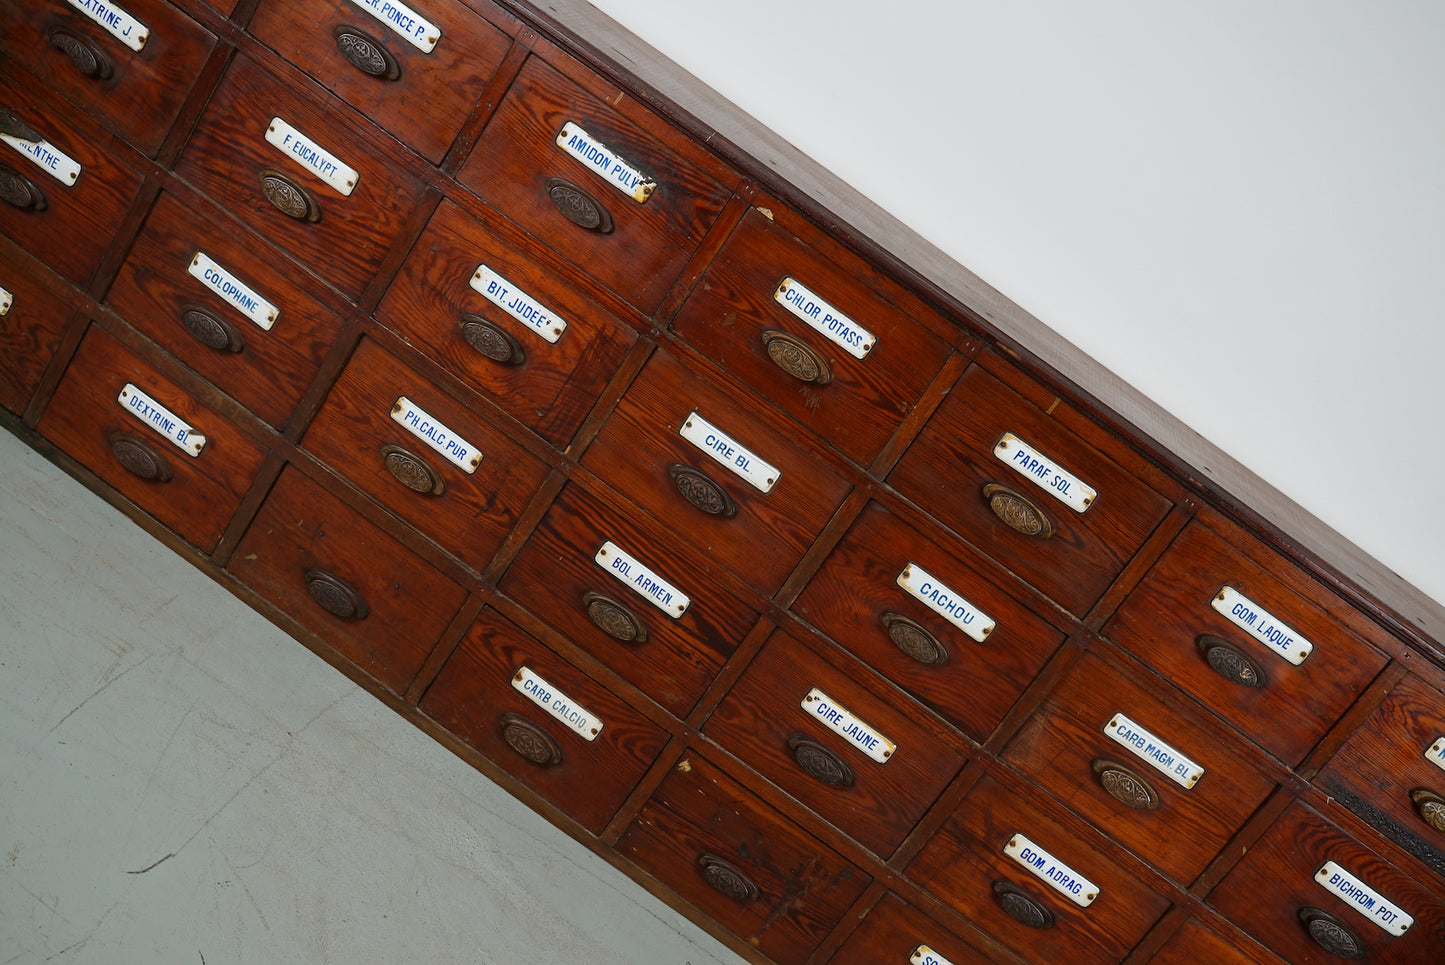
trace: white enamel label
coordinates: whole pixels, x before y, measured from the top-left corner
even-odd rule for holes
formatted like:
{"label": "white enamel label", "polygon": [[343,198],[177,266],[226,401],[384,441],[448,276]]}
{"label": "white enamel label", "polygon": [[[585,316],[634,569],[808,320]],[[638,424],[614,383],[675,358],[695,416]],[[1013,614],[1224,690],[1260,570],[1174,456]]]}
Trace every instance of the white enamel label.
{"label": "white enamel label", "polygon": [[1100,892],[1098,887],[1058,860],[1020,833],[1015,833],[1004,847],[1004,853],[1070,900],[1081,907],[1088,907],[1098,896]]}
{"label": "white enamel label", "polygon": [[994,450],[995,456],[1023,476],[1078,513],[1085,512],[1097,496],[1097,492],[1076,477],[1011,433],[1005,433],[996,444]]}
{"label": "white enamel label", "polygon": [[791,313],[856,358],[864,359],[875,345],[875,339],[873,335],[792,278],[785,277],[774,292],[774,299]]}
{"label": "white enamel label", "polygon": [[0,287],[0,316],[7,314],[13,303],[13,295],[7,290]]}
{"label": "white enamel label", "polygon": [[395,0],[353,0],[354,3],[423,53],[430,53],[436,47],[441,35],[440,29],[424,19],[408,6]]}
{"label": "white enamel label", "polygon": [[780,470],[766,462],[693,411],[679,428],[679,434],[715,461],[763,493],[769,493],[780,478]]}
{"label": "white enamel label", "polygon": [[206,437],[199,433],[173,413],[150,397],[133,384],[127,383],[120,392],[117,402],[129,413],[143,422],[191,457],[198,457],[206,444]]}
{"label": "white enamel label", "polygon": [[577,704],[527,667],[524,666],[516,671],[512,679],[512,686],[584,739],[592,741],[599,735],[604,725],[600,719]]}
{"label": "white enamel label", "polygon": [[483,460],[483,453],[403,396],[396,399],[391,411],[391,418],[412,434],[465,473],[470,474],[474,473]]}
{"label": "white enamel label", "polygon": [[75,184],[83,170],[81,165],[44,139],[29,141],[14,135],[0,134],[0,139],[24,156],[64,186],[69,187]]}
{"label": "white enamel label", "polygon": [[1315,874],[1316,882],[1336,895],[1388,933],[1395,936],[1402,936],[1414,924],[1414,919],[1333,861],[1327,861]]}
{"label": "white enamel label", "polygon": [[673,619],[680,618],[690,604],[689,598],[645,565],[610,541],[606,541],[593,557],[596,563]]}
{"label": "white enamel label", "polygon": [[1121,713],[1116,713],[1103,728],[1106,735],[1185,789],[1192,789],[1205,773],[1204,768],[1194,762]]}
{"label": "white enamel label", "polygon": [[1445,735],[1436,739],[1430,746],[1425,749],[1424,754],[1424,758],[1443,770],[1445,770]]}
{"label": "white enamel label", "polygon": [[1313,645],[1255,603],[1228,585],[1222,587],[1211,602],[1213,608],[1239,627],[1292,664],[1300,666],[1313,650]]}
{"label": "white enamel label", "polygon": [[471,287],[549,343],[556,343],[567,327],[567,323],[527,294],[517,289],[508,281],[483,263],[477,267],[470,280]]}
{"label": "white enamel label", "polygon": [[914,951],[909,960],[909,965],[954,965],[950,961],[942,956],[926,945],[920,944]]}
{"label": "white enamel label", "polygon": [[203,252],[197,251],[188,267],[188,273],[230,304],[261,328],[269,332],[279,316],[279,310]]}
{"label": "white enamel label", "polygon": [[148,28],[125,11],[111,3],[94,0],[68,0],[70,5],[98,24],[137,53],[142,50],[148,40],[149,34]]}
{"label": "white enamel label", "polygon": [[349,197],[357,185],[359,178],[359,173],[279,117],[273,117],[266,132],[266,140],[299,166],[320,178],[340,194]]}
{"label": "white enamel label", "polygon": [[610,149],[595,140],[574,122],[567,121],[556,138],[556,144],[603,180],[638,203],[645,203],[656,189],[656,182],[639,172]]}
{"label": "white enamel label", "polygon": [[803,699],[800,706],[807,714],[847,740],[870,758],[881,764],[886,763],[896,751],[895,744],[835,702],[817,688],[813,688]]}
{"label": "white enamel label", "polygon": [[939,582],[915,563],[909,562],[897,577],[897,583],[910,594],[953,624],[977,642],[983,642],[996,627],[996,622],[948,587]]}

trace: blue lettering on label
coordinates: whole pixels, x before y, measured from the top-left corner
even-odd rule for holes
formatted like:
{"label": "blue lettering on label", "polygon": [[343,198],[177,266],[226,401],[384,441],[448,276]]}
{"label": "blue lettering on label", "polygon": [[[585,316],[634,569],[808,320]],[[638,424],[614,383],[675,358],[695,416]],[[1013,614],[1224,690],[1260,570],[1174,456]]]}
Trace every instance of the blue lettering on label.
{"label": "blue lettering on label", "polygon": [[1028,848],[1023,848],[1019,855],[1023,861],[1033,867],[1042,869],[1046,863],[1046,859]]}
{"label": "blue lettering on label", "polygon": [[930,582],[925,581],[920,587],[920,592],[942,608],[965,624],[973,622],[975,615],[964,606],[956,601]]}
{"label": "blue lettering on label", "polygon": [[1252,627],[1257,619],[1258,614],[1244,606],[1242,603],[1236,603],[1232,609],[1232,614],[1237,617],[1246,625]]}

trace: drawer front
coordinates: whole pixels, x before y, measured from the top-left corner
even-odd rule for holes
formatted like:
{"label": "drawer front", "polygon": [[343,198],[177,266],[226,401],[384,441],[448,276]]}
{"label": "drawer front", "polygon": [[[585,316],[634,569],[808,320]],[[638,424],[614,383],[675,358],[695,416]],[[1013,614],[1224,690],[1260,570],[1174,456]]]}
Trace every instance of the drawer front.
{"label": "drawer front", "polygon": [[947,358],[950,347],[889,299],[904,301],[915,314],[926,311],[858,259],[833,250],[834,261],[815,247],[828,243],[817,230],[779,208],[769,218],[752,207],[717,254],[671,325],[677,334],[864,466],[872,462]]}
{"label": "drawer front", "polygon": [[[560,807],[595,835],[600,832],[669,740],[669,735],[614,695],[491,610],[485,609],[421,700],[421,710],[538,793]],[[577,731],[595,727],[601,728],[589,737]]]}
{"label": "drawer front", "polygon": [[[535,54],[529,58],[459,174],[459,180],[487,202],[647,314],[653,313],[731,194],[732,174],[719,162],[635,102],[623,103],[624,94],[572,61],[556,53],[556,67]],[[656,183],[644,202],[636,200],[638,177]],[[564,141],[593,161],[578,160],[557,143],[564,130],[570,135]]]}
{"label": "drawer front", "polygon": [[1283,965],[1282,960],[1245,938],[1226,939],[1191,917],[1148,961],[1153,965],[1199,965],[1202,961],[1214,965]]}
{"label": "drawer front", "polygon": [[[591,300],[573,279],[576,272],[540,249],[524,255],[491,229],[449,201],[442,202],[377,310],[377,318],[552,443],[563,448],[573,436],[636,338],[636,331]],[[561,335],[552,341],[540,334],[534,324],[536,306],[566,323]],[[471,285],[484,266],[509,285],[493,289],[481,279],[482,292]]]}
{"label": "drawer front", "polygon": [[[930,508],[940,520],[1042,590],[1073,613],[1083,614],[1094,604],[1170,509],[1170,502],[1120,466],[1110,453],[1098,451],[980,366],[970,367],[888,478],[904,496]],[[1081,512],[1088,489],[1097,493]]]}
{"label": "drawer front", "polygon": [[[809,440],[785,435],[775,421],[744,408],[739,400],[686,371],[671,355],[661,351],[654,354],[583,458],[583,465],[623,492],[669,526],[684,534],[766,596],[776,592],[849,492],[849,484],[819,462],[817,449]],[[744,466],[760,484],[773,483],[767,493],[727,468]],[[681,436],[680,431],[696,432],[700,446]],[[708,456],[716,451],[727,467]]]}
{"label": "drawer front", "polygon": [[467,592],[292,467],[285,468],[227,566],[231,573],[326,640],[337,652],[398,694],[407,687],[465,600]]}
{"label": "drawer front", "polygon": [[893,893],[888,891],[872,909],[838,952],[829,961],[829,965],[972,965],[997,961],[947,930]]}
{"label": "drawer front", "polygon": [[341,329],[341,318],[315,300],[309,276],[235,228],[190,208],[175,195],[161,194],[105,300],[128,321],[273,426],[284,426]]}
{"label": "drawer front", "polygon": [[[1369,642],[1387,643],[1384,633],[1241,530],[1214,517],[1208,526],[1192,521],[1107,624],[1103,632],[1164,673],[1175,684],[1288,763],[1297,764],[1384,665],[1386,657]],[[1272,640],[1287,642],[1297,653],[1301,639],[1315,648],[1297,667],[1211,605],[1226,586],[1242,595],[1240,617]]]}
{"label": "drawer front", "polygon": [[[351,114],[340,102],[320,94],[308,97],[297,86],[275,77],[242,56],[235,57],[178,164],[176,172],[352,298],[360,294],[375,273],[406,218],[421,197],[423,184],[382,157],[386,136]],[[332,156],[327,158],[274,122],[275,117]],[[356,175],[349,194],[344,194],[349,166]],[[342,178],[339,189],[322,178],[321,173]],[[267,140],[268,131],[287,145],[284,150]]]}
{"label": "drawer front", "polygon": [[[124,4],[94,4],[95,9],[108,9],[102,17],[133,39],[144,29],[147,37],[139,52],[98,22],[61,0],[40,3],[0,0],[0,19],[7,27],[0,35],[1,50],[147,155],[154,156],[170,129],[217,38],[165,0],[125,0]],[[140,26],[113,16],[120,9]]]}
{"label": "drawer front", "polygon": [[1246,747],[1230,730],[1207,718],[1186,718],[1178,711],[1182,701],[1164,684],[1152,692],[1118,674],[1097,657],[1086,652],[1008,745],[1002,758],[1094,825],[1185,886],[1194,880],[1275,787],[1248,762]]}
{"label": "drawer front", "polygon": [[111,136],[67,106],[59,96],[15,74],[0,71],[0,113],[0,119],[24,144],[24,149],[0,141],[0,232],[22,245],[71,281],[84,285],[93,276],[140,187],[141,179],[126,163],[124,147]]}
{"label": "drawer front", "polygon": [[484,570],[547,475],[548,468],[463,403],[437,390],[371,340],[363,338],[304,437],[303,446],[333,467],[336,471],[473,568]]}
{"label": "drawer front", "polygon": [[889,857],[961,768],[965,757],[919,723],[916,708],[893,702],[859,683],[863,673],[841,654],[829,661],[780,629],[773,635],[708,721],[703,732],[775,784],[881,857]]}
{"label": "drawer front", "polygon": [[[1445,921],[1445,903],[1433,877],[1415,869],[1398,868],[1306,806],[1297,802],[1290,807],[1209,896],[1208,901],[1254,938],[1289,961],[1330,962],[1357,956],[1373,963],[1419,963],[1440,961],[1445,949],[1441,936]],[[1341,870],[1355,881],[1342,887],[1357,898],[1347,899],[1326,886]],[[1400,929],[1406,921],[1395,912],[1402,912],[1414,920],[1401,937],[1390,933],[1382,925]],[[1375,895],[1358,890],[1361,884]]]}
{"label": "drawer front", "polygon": [[[214,548],[259,469],[265,451],[218,414],[199,403],[185,387],[160,374],[102,330],[91,327],[39,423],[40,432],[141,508],[207,553]],[[173,435],[189,425],[187,444],[194,446],[196,433],[205,439],[199,455],[191,456],[155,427],[159,424]],[[125,390],[126,402],[118,401]]]}
{"label": "drawer front", "polygon": [[[499,588],[679,717],[686,716],[728,657],[759,619],[756,611],[719,584],[717,567],[672,535],[623,513],[570,484],[561,494],[499,584]],[[688,600],[681,617],[655,604],[671,602],[665,591],[641,592],[652,583],[644,573],[643,567]],[[596,556],[609,542],[633,559],[631,564],[614,553],[599,564]]]}
{"label": "drawer front", "polygon": [[[1118,962],[1168,908],[1170,902],[1144,887],[1133,873],[1112,863],[1091,844],[1067,830],[1041,798],[1020,798],[989,777],[983,777],[909,867],[909,876],[1030,961],[1083,962]],[[1021,856],[1036,862],[1040,872],[1053,871],[1063,887],[1073,887],[1086,897],[1092,884],[1097,895],[1087,907],[1080,906],[1004,852],[1006,845],[1018,839]]]}
{"label": "drawer front", "polygon": [[371,6],[344,0],[296,0],[286,3],[263,3],[247,26],[251,33],[365,115],[436,164],[443,158],[482,90],[511,46],[508,35],[452,0],[416,0],[408,5],[418,20],[401,14],[393,5],[375,5],[392,16],[373,16]]}
{"label": "drawer front", "polygon": [[1007,577],[989,561],[938,531],[925,535],[875,503],[870,503],[794,605],[793,610],[981,742],[985,740],[1063,641],[1065,636],[998,587]]}
{"label": "drawer front", "polygon": [[672,769],[619,840],[616,850],[780,965],[801,965],[870,883],[870,877],[786,819],[704,759],[690,752]]}
{"label": "drawer front", "polygon": [[34,394],[74,310],[68,302],[41,284],[29,260],[0,244],[0,405],[17,414],[22,413]]}

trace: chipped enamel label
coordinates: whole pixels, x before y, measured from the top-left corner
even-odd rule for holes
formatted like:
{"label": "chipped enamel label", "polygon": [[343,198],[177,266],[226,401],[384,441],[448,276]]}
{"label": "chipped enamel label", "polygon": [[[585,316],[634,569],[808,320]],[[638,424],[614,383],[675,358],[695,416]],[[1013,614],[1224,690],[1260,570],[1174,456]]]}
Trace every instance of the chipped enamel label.
{"label": "chipped enamel label", "polygon": [[117,401],[127,412],[147,425],[191,457],[198,457],[206,444],[206,437],[131,383],[127,383],[120,392]]}
{"label": "chipped enamel label", "polygon": [[594,562],[673,619],[681,617],[691,602],[689,598],[634,557],[610,541],[605,541],[594,557]]}
{"label": "chipped enamel label", "polygon": [[578,735],[589,741],[595,740],[605,724],[596,716],[559,691],[528,667],[524,666],[517,670],[512,679],[512,686]]}
{"label": "chipped enamel label", "polygon": [[715,461],[763,493],[769,493],[781,477],[781,471],[762,459],[702,417],[694,410],[679,429],[679,434]]}
{"label": "chipped enamel label", "polygon": [[774,299],[791,313],[859,360],[866,358],[876,341],[872,334],[791,277],[785,277],[774,292]]}
{"label": "chipped enamel label", "polygon": [[69,187],[75,184],[83,170],[81,165],[46,140],[28,141],[14,135],[0,133],[0,139],[63,185]]}
{"label": "chipped enamel label", "polygon": [[342,196],[350,196],[359,182],[358,172],[279,117],[272,117],[266,132],[266,140],[296,164],[324,181]]}
{"label": "chipped enamel label", "polygon": [[1424,754],[1425,759],[1429,761],[1441,769],[1445,771],[1445,736],[1441,736],[1425,749]]}
{"label": "chipped enamel label", "polygon": [[196,251],[188,267],[188,273],[234,307],[263,330],[271,331],[279,315],[279,310],[273,305],[203,252]]}
{"label": "chipped enamel label", "polygon": [[1210,602],[1213,608],[1258,641],[1294,665],[1301,665],[1314,649],[1312,644],[1261,607],[1228,585],[1222,587]]}
{"label": "chipped enamel label", "polygon": [[1192,761],[1177,750],[1134,722],[1122,713],[1116,713],[1103,728],[1104,734],[1185,789],[1192,789],[1205,773],[1204,768]]}
{"label": "chipped enamel label", "polygon": [[354,4],[372,16],[423,53],[432,53],[441,37],[440,29],[420,16],[408,6],[395,0],[351,0]]}
{"label": "chipped enamel label", "polygon": [[1058,860],[1020,833],[1015,833],[1004,846],[1004,853],[1028,870],[1035,876],[1079,906],[1088,907],[1099,895],[1101,889]]}
{"label": "chipped enamel label", "polygon": [[1097,496],[1097,492],[1072,474],[1011,433],[1004,433],[994,447],[995,456],[1023,476],[1077,513],[1085,513]]}
{"label": "chipped enamel label", "polygon": [[556,343],[567,327],[567,323],[530,296],[516,288],[508,281],[483,263],[477,267],[469,282],[473,289],[523,324],[526,328],[550,343]]}
{"label": "chipped enamel label", "polygon": [[886,763],[896,751],[895,744],[835,702],[817,688],[813,688],[803,699],[800,706],[810,716],[841,736],[869,757],[880,764]]}
{"label": "chipped enamel label", "polygon": [[96,23],[134,51],[139,52],[144,48],[149,36],[148,28],[128,13],[112,3],[95,0],[68,0],[69,4]]}
{"label": "chipped enamel label", "polygon": [[949,960],[940,955],[928,946],[920,943],[913,952],[909,960],[909,965],[954,965]]}
{"label": "chipped enamel label", "polygon": [[1327,861],[1315,874],[1316,882],[1337,896],[1388,933],[1394,936],[1403,936],[1414,923],[1414,918],[1392,903],[1333,861]]}
{"label": "chipped enamel label", "polygon": [[474,473],[483,460],[483,453],[403,396],[396,400],[391,410],[391,418],[412,434],[465,473],[470,474]]}
{"label": "chipped enamel label", "polygon": [[8,313],[13,303],[13,295],[7,290],[0,287],[0,317]]}
{"label": "chipped enamel label", "polygon": [[996,622],[948,587],[929,574],[915,563],[909,562],[897,577],[897,584],[921,602],[956,626],[976,642],[983,642],[996,627]]}
{"label": "chipped enamel label", "polygon": [[557,146],[576,159],[603,180],[637,203],[645,203],[656,189],[656,182],[635,169],[612,150],[598,142],[573,121],[567,121],[556,139]]}

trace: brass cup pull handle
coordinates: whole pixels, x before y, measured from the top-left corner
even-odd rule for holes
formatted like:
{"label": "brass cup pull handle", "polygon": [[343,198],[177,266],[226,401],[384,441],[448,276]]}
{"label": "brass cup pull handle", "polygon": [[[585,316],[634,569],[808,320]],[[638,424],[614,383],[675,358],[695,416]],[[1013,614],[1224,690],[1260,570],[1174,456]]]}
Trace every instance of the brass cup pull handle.
{"label": "brass cup pull handle", "polygon": [[48,36],[49,45],[56,48],[65,54],[76,71],[86,77],[101,81],[109,80],[114,75],[114,68],[109,56],[102,47],[88,39],[65,30],[57,29]]}
{"label": "brass cup pull handle", "polygon": [[1414,788],[1408,794],[1422,820],[1434,830],[1445,835],[1445,797],[1425,788]]}
{"label": "brass cup pull handle", "polygon": [[668,472],[678,493],[689,503],[705,514],[727,518],[736,517],[738,507],[727,491],[704,472],[683,463],[674,463],[669,467]]}
{"label": "brass cup pull handle", "polygon": [[45,195],[37,185],[27,177],[6,163],[0,162],[0,196],[5,202],[22,211],[37,212],[46,211],[48,204]]}
{"label": "brass cup pull handle", "polygon": [[1353,960],[1364,958],[1366,954],[1366,946],[1358,932],[1352,927],[1326,911],[1312,906],[1301,906],[1296,914],[1313,941],[1327,952],[1340,958]]}
{"label": "brass cup pull handle", "polygon": [[405,448],[387,443],[380,448],[384,466],[395,479],[410,490],[425,496],[440,496],[446,491],[445,481],[441,476],[425,459]]}
{"label": "brass cup pull handle", "polygon": [[368,75],[384,81],[395,81],[401,77],[401,64],[381,40],[354,26],[339,24],[333,28],[332,35],[339,52],[352,66]]}
{"label": "brass cup pull handle", "polygon": [[498,720],[503,741],[519,756],[540,766],[551,767],[561,764],[563,760],[562,748],[548,732],[526,717],[510,712],[500,714]]}
{"label": "brass cup pull handle", "polygon": [[1144,810],[1153,810],[1159,808],[1160,798],[1150,783],[1133,770],[1111,760],[1100,758],[1092,761],[1092,768],[1103,788],[1110,796],[1129,807]]}
{"label": "brass cup pull handle", "polygon": [[800,381],[822,387],[830,383],[832,379],[831,369],[825,359],[800,339],[781,331],[769,329],[761,332],[761,341],[770,360],[783,372]]}
{"label": "brass cup pull handle", "polygon": [[601,234],[610,234],[615,226],[608,210],[589,193],[571,182],[561,178],[552,177],[545,182],[545,189],[551,202],[566,219],[585,230]]}
{"label": "brass cup pull handle", "polygon": [[182,306],[180,317],[182,325],[191,336],[204,345],[218,352],[231,353],[238,353],[244,350],[244,337],[238,328],[228,319],[200,306],[187,304]]}
{"label": "brass cup pull handle", "polygon": [[899,650],[917,662],[928,665],[938,665],[947,664],[949,657],[947,649],[930,631],[904,615],[889,610],[882,615],[882,621],[890,639]]}
{"label": "brass cup pull handle", "polygon": [[1047,515],[1031,500],[1009,487],[996,483],[988,483],[983,486],[982,493],[991,511],[1003,523],[1022,535],[1044,539],[1051,537],[1054,532],[1053,524]]}
{"label": "brass cup pull handle", "polygon": [[756,901],[760,893],[753,881],[741,870],[729,862],[715,855],[705,853],[699,856],[698,862],[705,880],[709,886],[725,896],[740,902]]}
{"label": "brass cup pull handle", "polygon": [[109,434],[108,441],[112,454],[124,469],[143,480],[162,484],[170,482],[173,476],[168,460],[147,442],[127,432],[116,431]]}
{"label": "brass cup pull handle", "polygon": [[1052,912],[1023,889],[1009,881],[1000,879],[993,881],[991,886],[995,899],[1008,916],[1029,928],[1044,929],[1053,927],[1055,921]]}
{"label": "brass cup pull handle", "polygon": [[502,365],[515,366],[524,364],[527,359],[525,349],[514,336],[483,317],[470,313],[464,313],[458,318],[462,337],[470,347],[485,357]]}
{"label": "brass cup pull handle", "polygon": [[594,591],[586,591],[582,598],[583,606],[589,620],[607,635],[621,642],[636,645],[644,644],[648,638],[647,626],[628,608],[610,596]]}
{"label": "brass cup pull handle", "polygon": [[319,204],[309,190],[287,174],[270,168],[263,168],[258,174],[262,194],[277,210],[291,218],[308,223],[315,223],[321,220],[322,213]]}
{"label": "brass cup pull handle", "polygon": [[1252,688],[1264,688],[1268,682],[1263,668],[1251,658],[1225,639],[1211,635],[1201,635],[1197,640],[1197,645],[1210,668],[1220,676],[1236,685]]}
{"label": "brass cup pull handle", "polygon": [[361,621],[369,615],[369,608],[364,598],[350,584],[328,571],[308,567],[303,573],[306,588],[315,602],[325,610],[340,619],[350,621]]}
{"label": "brass cup pull handle", "polygon": [[830,749],[814,740],[799,734],[794,734],[787,740],[787,746],[792,752],[796,763],[808,775],[828,786],[846,788],[854,785],[855,779],[852,769]]}

